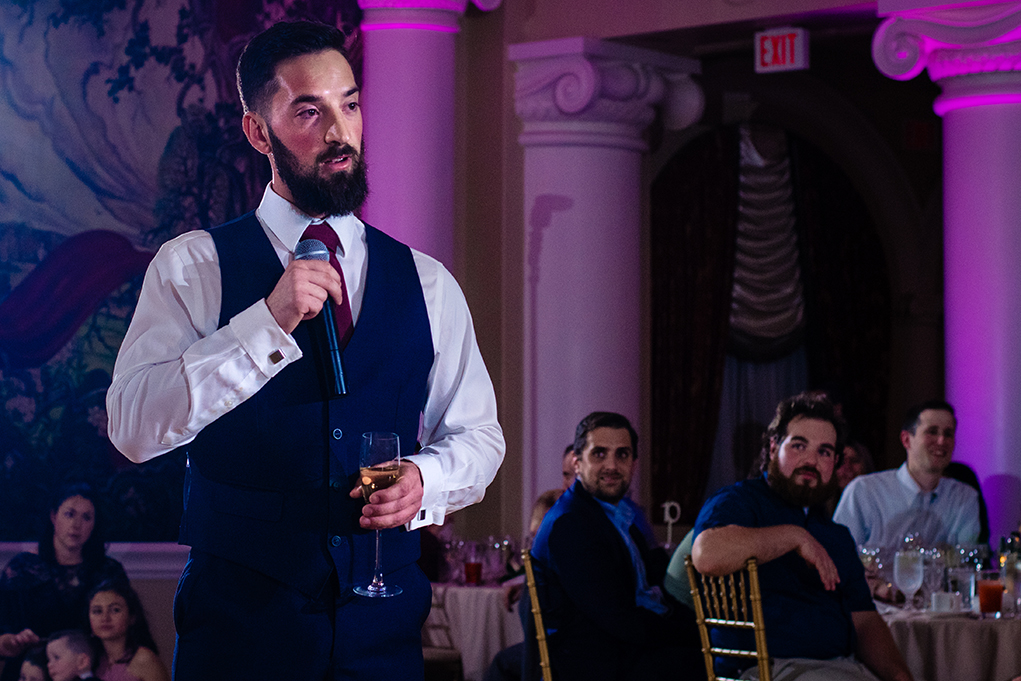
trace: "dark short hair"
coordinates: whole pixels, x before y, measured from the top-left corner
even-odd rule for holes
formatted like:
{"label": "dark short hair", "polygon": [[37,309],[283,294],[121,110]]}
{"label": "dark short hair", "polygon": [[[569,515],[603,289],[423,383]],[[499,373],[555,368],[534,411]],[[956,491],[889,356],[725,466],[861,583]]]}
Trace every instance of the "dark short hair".
{"label": "dark short hair", "polygon": [[93,663],[96,659],[96,652],[89,638],[84,631],[77,629],[65,629],[51,634],[47,640],[51,643],[63,639],[65,644],[72,653],[76,655],[81,654],[87,654]]}
{"label": "dark short hair", "polygon": [[277,66],[287,59],[334,49],[347,59],[348,55],[345,46],[346,35],[337,28],[316,22],[306,21],[279,22],[252,38],[241,53],[236,70],[237,85],[244,110],[261,111],[276,90],[274,82]]}
{"label": "dark short hair", "polygon": [[912,406],[907,411],[902,426],[902,431],[906,431],[915,434],[921,413],[927,410],[936,410],[949,412],[954,419],[955,427],[957,422],[953,406],[944,400],[938,399],[931,399]]}
{"label": "dark short hair", "polygon": [[80,496],[91,502],[94,508],[95,520],[92,533],[82,548],[82,556],[86,569],[90,571],[97,569],[103,562],[105,558],[105,549],[103,519],[100,501],[91,486],[86,483],[73,483],[59,489],[53,497],[49,506],[49,511],[43,524],[44,528],[38,546],[38,554],[44,561],[55,565],[57,561],[53,542],[55,529],[50,516],[56,513],[65,501],[76,496]]}
{"label": "dark short hair", "polygon": [[836,431],[835,455],[835,469],[842,462],[844,446],[847,438],[847,426],[845,421],[837,412],[832,402],[826,394],[817,392],[804,392],[795,396],[782,400],[778,405],[773,419],[763,436],[763,445],[760,454],[760,471],[767,470],[772,442],[780,442],[786,437],[789,424],[796,418],[802,417],[831,423]]}
{"label": "dark short hair", "polygon": [[580,456],[587,442],[587,435],[595,429],[602,428],[623,429],[628,431],[631,441],[633,458],[637,458],[638,435],[628,419],[621,414],[610,412],[592,412],[579,423],[576,429],[573,448],[576,455]]}
{"label": "dark short hair", "polygon": [[[23,661],[31,664],[47,672],[47,658],[44,644],[40,644],[30,649],[26,654]],[[48,673],[43,677],[48,679]]]}

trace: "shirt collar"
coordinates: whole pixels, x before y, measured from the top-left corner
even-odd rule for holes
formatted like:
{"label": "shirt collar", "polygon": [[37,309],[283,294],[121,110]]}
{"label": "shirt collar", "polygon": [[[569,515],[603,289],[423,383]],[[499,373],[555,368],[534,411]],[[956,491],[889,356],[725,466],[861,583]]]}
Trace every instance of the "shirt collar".
{"label": "shirt collar", "polygon": [[614,504],[592,497],[603,509],[612,522],[619,527],[628,528],[632,523],[634,519],[634,510],[629,504],[621,503]]}
{"label": "shirt collar", "polygon": [[[274,191],[271,184],[268,184],[258,210],[259,216],[267,227],[287,249],[293,252],[304,231],[311,222],[318,221],[300,211],[292,204]],[[341,255],[348,253],[353,241],[365,227],[353,214],[328,216],[324,221],[336,232],[340,242]]]}
{"label": "shirt collar", "polygon": [[[915,495],[923,494],[923,491],[911,474],[905,461],[897,470],[896,475],[899,482],[910,494]],[[937,484],[936,488],[930,493],[930,498],[934,499],[938,496],[945,481],[942,477]]]}

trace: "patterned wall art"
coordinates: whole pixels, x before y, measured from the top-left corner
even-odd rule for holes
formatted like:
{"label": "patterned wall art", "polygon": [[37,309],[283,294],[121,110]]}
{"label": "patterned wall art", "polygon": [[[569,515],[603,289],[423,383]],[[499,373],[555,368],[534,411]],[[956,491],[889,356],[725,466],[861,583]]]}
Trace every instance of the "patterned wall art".
{"label": "patterned wall art", "polygon": [[160,244],[186,231],[213,226],[255,208],[269,177],[268,163],[244,139],[235,81],[236,58],[249,37],[278,20],[309,18],[336,25],[347,32],[356,75],[360,70],[359,10],[356,0],[8,0],[0,3],[0,542],[36,539],[52,492],[70,481],[87,481],[103,493],[109,541],[175,541],[181,510],[182,456],[174,452],[142,465],[132,464],[112,447],[106,432],[105,396],[118,349],[132,314],[145,269]]}

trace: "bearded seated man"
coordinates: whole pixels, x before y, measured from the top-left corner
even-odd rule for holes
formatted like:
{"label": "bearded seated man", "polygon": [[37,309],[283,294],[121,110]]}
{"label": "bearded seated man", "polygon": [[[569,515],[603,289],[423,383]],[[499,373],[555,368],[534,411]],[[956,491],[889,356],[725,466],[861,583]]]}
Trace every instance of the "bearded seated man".
{"label": "bearded seated man", "polygon": [[[912,677],[885,623],[876,612],[854,542],[847,528],[831,521],[823,505],[837,490],[834,473],[845,438],[845,425],[825,396],[802,394],[781,402],[769,427],[762,454],[763,476],[725,487],[707,501],[696,520],[691,556],[696,569],[707,575],[725,575],[742,568],[749,557],[757,558],[768,649],[773,661],[774,681],[906,680]],[[712,631],[716,646],[751,648],[753,632]],[[720,659],[716,662],[718,674],[745,679],[758,679],[758,669],[753,666]]]}

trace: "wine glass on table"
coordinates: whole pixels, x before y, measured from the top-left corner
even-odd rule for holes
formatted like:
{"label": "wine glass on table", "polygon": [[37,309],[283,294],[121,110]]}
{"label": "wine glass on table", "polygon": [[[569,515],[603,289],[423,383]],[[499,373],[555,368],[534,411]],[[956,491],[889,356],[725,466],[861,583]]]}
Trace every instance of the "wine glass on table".
{"label": "wine glass on table", "polygon": [[[367,503],[373,492],[392,486],[397,482],[400,472],[399,436],[395,433],[381,432],[368,432],[363,434],[361,443],[359,480],[363,496]],[[376,529],[375,544],[375,563],[372,581],[368,584],[355,586],[353,590],[357,594],[368,597],[391,597],[402,593],[402,588],[396,585],[383,583],[381,560],[381,532]]]}
{"label": "wine glass on table", "polygon": [[858,548],[859,557],[861,561],[867,577],[877,577],[879,569],[879,557],[878,559],[879,549],[876,547],[872,547],[861,544]]}
{"label": "wine glass on table", "polygon": [[896,552],[894,562],[894,580],[898,588],[904,593],[906,600],[906,610],[913,610],[913,597],[922,585],[924,576],[923,554],[915,548]]}

